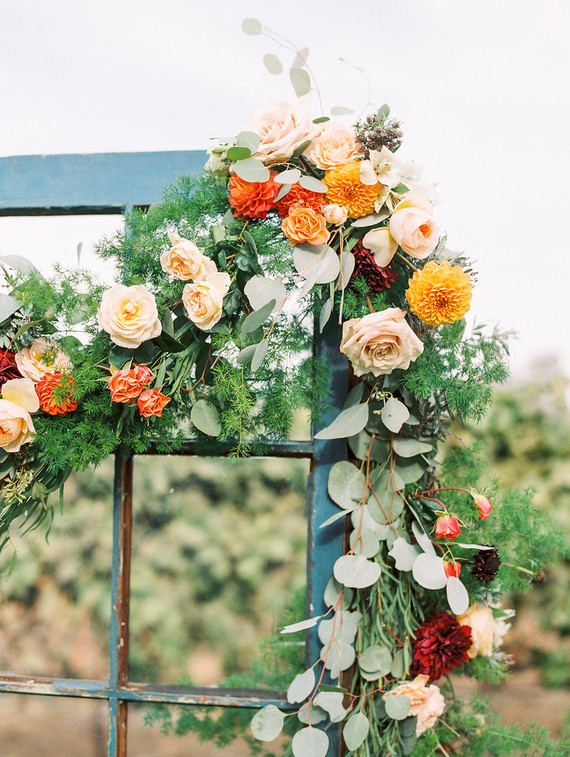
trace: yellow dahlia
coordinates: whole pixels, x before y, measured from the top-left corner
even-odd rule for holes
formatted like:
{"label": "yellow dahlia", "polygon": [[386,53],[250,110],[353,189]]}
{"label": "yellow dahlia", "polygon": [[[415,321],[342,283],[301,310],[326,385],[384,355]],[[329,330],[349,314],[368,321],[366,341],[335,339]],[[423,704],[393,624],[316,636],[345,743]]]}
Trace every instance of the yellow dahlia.
{"label": "yellow dahlia", "polygon": [[429,325],[450,324],[462,318],[469,309],[472,295],[472,287],[470,277],[457,265],[452,267],[447,260],[439,264],[434,261],[429,261],[421,271],[415,272],[409,283],[409,287],[405,293],[412,312],[425,323]]}
{"label": "yellow dahlia", "polygon": [[348,217],[353,218],[363,217],[375,211],[375,202],[383,186],[379,183],[372,185],[363,184],[360,178],[360,161],[353,161],[344,165],[326,171],[323,180],[328,188],[326,195],[327,203],[348,207]]}

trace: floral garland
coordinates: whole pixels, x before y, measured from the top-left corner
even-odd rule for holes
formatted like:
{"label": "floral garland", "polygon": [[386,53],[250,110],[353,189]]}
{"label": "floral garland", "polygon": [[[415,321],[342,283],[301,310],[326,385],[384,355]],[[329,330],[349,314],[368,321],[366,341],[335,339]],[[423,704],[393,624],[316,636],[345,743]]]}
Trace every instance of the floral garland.
{"label": "floral garland", "polygon": [[[305,354],[313,336],[310,322],[316,314],[321,332],[333,316],[343,325],[340,349],[351,365],[352,387],[343,410],[316,439],[347,438],[351,458],[331,467],[327,493],[340,510],[320,528],[346,517],[349,537],[325,592],[326,613],[286,627],[283,634],[314,628],[323,647],[318,661],[293,679],[287,694],[291,713],[270,705],[256,712],[250,728],[264,742],[278,737],[286,717],[296,713],[301,724],[291,744],[294,757],[326,757],[329,725],[339,723],[350,754],[429,754],[456,739],[475,738],[435,682],[455,669],[497,679],[507,663],[500,649],[512,612],[499,609],[500,593],[536,571],[546,540],[532,545],[528,565],[505,565],[496,547],[505,522],[486,494],[476,490],[467,454],[455,449],[445,460],[443,474],[437,473],[437,448],[454,417],[480,417],[489,401],[489,384],[506,379],[505,348],[501,335],[465,334],[464,317],[471,303],[472,276],[466,260],[448,251],[435,223],[433,190],[418,183],[414,163],[400,159],[401,128],[386,106],[351,127],[312,113],[306,80],[296,73],[297,99],[271,103],[254,113],[236,139],[213,147],[205,176],[169,187],[162,204],[129,217],[127,233],[100,245],[100,254],[117,260],[121,282],[103,290],[82,271],[46,280],[26,261],[11,255],[1,259],[12,294],[1,295],[2,323],[0,434],[3,511],[0,517],[1,546],[8,542],[13,521],[36,527],[51,514],[47,496],[62,486],[71,470],[94,465],[117,447],[127,452],[175,448],[190,429],[204,445],[230,440],[239,454],[257,450],[253,440],[287,436],[287,422],[270,409],[277,400],[319,411],[327,370]],[[90,337],[86,344],[71,334],[78,323]],[[448,709],[454,726],[443,720]]]}

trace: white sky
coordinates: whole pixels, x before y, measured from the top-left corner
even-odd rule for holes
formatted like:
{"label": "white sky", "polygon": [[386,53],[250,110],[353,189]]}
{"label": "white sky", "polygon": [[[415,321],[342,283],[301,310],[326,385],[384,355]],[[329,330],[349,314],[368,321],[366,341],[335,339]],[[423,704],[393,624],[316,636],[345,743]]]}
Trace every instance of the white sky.
{"label": "white sky", "polygon": [[[570,6],[566,0],[366,0],[352,3],[335,0],[208,0],[98,0],[92,3],[62,0],[0,0],[0,60],[2,67],[0,155],[207,148],[210,137],[235,135],[251,113],[271,97],[293,94],[285,76],[273,77],[265,71],[260,58],[277,47],[265,37],[247,37],[240,28],[243,17],[256,17],[301,47],[306,46],[326,106],[347,105],[359,112],[367,100],[365,79],[338,58],[365,69],[371,81],[373,104],[388,102],[405,127],[402,152],[423,164],[425,181],[438,182],[440,201],[437,215],[451,248],[464,251],[477,261],[479,276],[472,311],[478,319],[520,331],[512,362],[514,377],[524,375],[533,360],[547,357],[551,363],[558,359],[570,377],[570,349],[566,294],[570,280],[569,251],[564,225],[568,211],[570,108],[568,94]],[[112,217],[85,218],[0,219],[0,247],[3,253],[22,254],[45,266],[48,259],[74,261],[76,243],[83,241],[86,247],[118,222]]]}

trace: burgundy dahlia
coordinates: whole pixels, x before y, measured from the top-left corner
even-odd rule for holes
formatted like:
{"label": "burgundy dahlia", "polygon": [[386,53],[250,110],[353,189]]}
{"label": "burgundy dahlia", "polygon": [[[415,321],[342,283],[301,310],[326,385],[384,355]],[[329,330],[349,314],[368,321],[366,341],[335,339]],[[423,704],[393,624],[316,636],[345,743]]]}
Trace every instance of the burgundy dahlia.
{"label": "burgundy dahlia", "polygon": [[501,561],[497,549],[493,548],[481,550],[476,553],[474,565],[472,569],[472,574],[480,581],[490,583],[495,577],[500,567]]}
{"label": "burgundy dahlia", "polygon": [[7,350],[0,350],[0,387],[3,386],[6,381],[22,377],[15,361],[15,354],[6,349]]}
{"label": "burgundy dahlia", "polygon": [[394,282],[397,276],[397,272],[387,267],[381,267],[376,264],[373,254],[359,241],[352,250],[355,258],[355,266],[351,280],[353,280],[358,277],[364,278],[369,287],[372,292],[376,293],[385,289],[389,289]]}
{"label": "burgundy dahlia", "polygon": [[430,683],[435,681],[469,659],[468,651],[472,645],[471,626],[461,625],[455,617],[444,611],[433,613],[415,632],[415,638],[412,642],[413,654],[412,674],[424,674],[429,676]]}

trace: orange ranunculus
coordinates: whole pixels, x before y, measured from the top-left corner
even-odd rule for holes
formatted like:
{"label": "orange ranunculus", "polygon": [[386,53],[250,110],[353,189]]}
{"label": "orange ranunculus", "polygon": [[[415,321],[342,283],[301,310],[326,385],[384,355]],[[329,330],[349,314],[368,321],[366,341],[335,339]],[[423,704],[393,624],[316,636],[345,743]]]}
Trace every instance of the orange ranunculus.
{"label": "orange ranunculus", "polygon": [[153,375],[150,369],[145,365],[138,365],[135,370],[135,374],[138,382],[143,386],[147,386],[152,382]]}
{"label": "orange ranunculus", "polygon": [[483,495],[479,494],[475,497],[475,501],[479,514],[479,519],[483,520],[487,519],[493,510],[493,506],[487,497]]}
{"label": "orange ranunculus", "polygon": [[308,190],[298,184],[294,184],[291,188],[281,199],[276,202],[274,206],[280,217],[286,217],[291,207],[296,206],[311,207],[315,212],[320,212],[324,197],[323,193],[319,193]]}
{"label": "orange ranunculus", "polygon": [[272,208],[274,199],[281,187],[275,182],[272,176],[265,182],[247,182],[235,174],[229,179],[229,202],[235,213],[235,217],[239,219],[265,219],[268,211]]}
{"label": "orange ranunculus", "polygon": [[170,402],[171,398],[166,396],[156,389],[149,389],[142,391],[138,398],[137,402],[140,413],[143,417],[149,417],[155,415],[160,417],[164,407]]}
{"label": "orange ranunculus", "polygon": [[425,323],[429,325],[436,325],[449,324],[461,319],[469,309],[472,295],[471,278],[457,265],[452,267],[447,260],[439,264],[434,261],[429,261],[421,271],[416,271],[409,282],[409,287],[405,293],[412,312]]}
{"label": "orange ranunculus", "polygon": [[71,376],[65,375],[58,371],[54,372],[45,373],[35,387],[41,410],[51,415],[57,415],[62,416],[77,409],[77,402],[73,399],[72,394],[74,382]]}
{"label": "orange ranunculus", "polygon": [[326,221],[322,215],[309,207],[297,206],[293,206],[289,211],[289,213],[282,223],[281,227],[286,237],[293,243],[302,243],[306,242],[313,245],[318,245],[325,244],[328,240],[330,236],[330,232],[326,228]]}
{"label": "orange ranunculus", "polygon": [[326,171],[323,181],[329,187],[326,196],[326,202],[348,207],[348,218],[359,218],[373,213],[375,209],[375,202],[384,186],[379,183],[372,185],[363,184],[360,178],[360,161],[353,161],[345,165]]}
{"label": "orange ranunculus", "polygon": [[143,389],[143,386],[137,376],[137,369],[123,369],[115,372],[109,379],[108,386],[111,392],[111,398],[113,402],[120,403],[127,403],[137,398]]}

